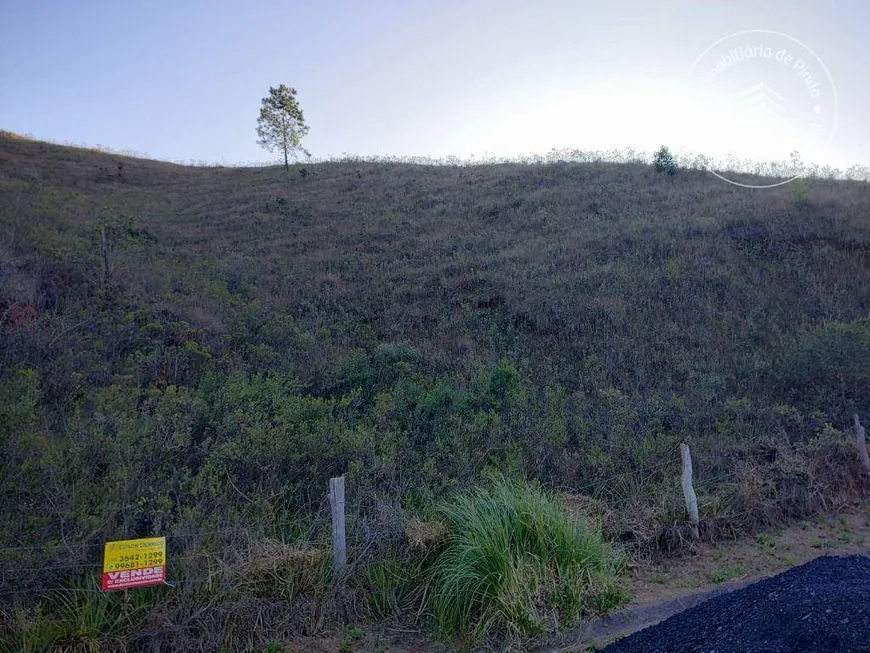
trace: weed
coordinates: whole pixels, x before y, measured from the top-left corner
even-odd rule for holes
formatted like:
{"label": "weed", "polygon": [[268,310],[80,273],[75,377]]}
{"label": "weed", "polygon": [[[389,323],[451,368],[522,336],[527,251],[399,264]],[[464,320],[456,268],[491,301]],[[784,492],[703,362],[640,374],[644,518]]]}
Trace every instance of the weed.
{"label": "weed", "polygon": [[771,535],[762,533],[756,536],[756,542],[760,547],[767,548],[772,548],[776,546],[775,539]]}
{"label": "weed", "polygon": [[732,566],[734,567],[722,568],[714,572],[709,576],[713,583],[719,584],[723,583],[743,575],[744,571],[742,567],[738,566]]}
{"label": "weed", "polygon": [[15,617],[17,622],[18,644],[13,646],[13,650],[20,650],[28,652],[69,648],[75,650],[97,651],[103,649],[107,643],[120,636],[129,628],[136,626],[149,606],[151,596],[147,592],[134,596],[94,593],[92,587],[77,586],[71,592],[54,597],[48,605],[40,603],[32,610],[16,610]]}
{"label": "weed", "polygon": [[278,642],[274,642],[267,644],[263,653],[284,653],[286,650],[285,644]]}
{"label": "weed", "polygon": [[339,650],[348,653],[352,651],[355,643],[363,639],[365,633],[359,627],[351,626],[345,629],[339,644]]}
{"label": "weed", "polygon": [[366,567],[364,573],[370,588],[370,603],[373,613],[380,617],[385,617],[397,615],[407,608],[416,595],[416,591],[422,581],[422,573],[419,567],[412,562],[402,563],[395,559],[377,562]]}
{"label": "weed", "polygon": [[810,543],[810,547],[818,549],[834,548],[836,547],[835,543],[829,540],[823,538],[819,538]]}
{"label": "weed", "polygon": [[792,191],[795,203],[798,208],[804,208],[810,204],[810,191],[808,185],[803,181],[797,181],[792,183]]}

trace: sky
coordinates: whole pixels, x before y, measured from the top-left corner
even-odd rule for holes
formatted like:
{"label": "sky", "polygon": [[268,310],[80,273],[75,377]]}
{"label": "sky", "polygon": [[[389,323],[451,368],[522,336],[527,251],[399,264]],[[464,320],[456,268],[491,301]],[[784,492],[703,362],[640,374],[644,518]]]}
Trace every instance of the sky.
{"label": "sky", "polygon": [[363,155],[486,157],[544,154],[553,149],[607,150],[631,147],[650,152],[665,143],[676,151],[777,161],[798,150],[803,160],[837,166],[870,165],[870,3],[865,0],[730,0],[726,2],[667,0],[534,0],[321,0],[317,2],[192,0],[0,0],[0,128],[50,140],[133,151],[161,159],[220,163],[271,162],[276,158],[256,144],[255,129],[261,98],[281,83],[296,88],[310,131],[303,144],[316,157]]}

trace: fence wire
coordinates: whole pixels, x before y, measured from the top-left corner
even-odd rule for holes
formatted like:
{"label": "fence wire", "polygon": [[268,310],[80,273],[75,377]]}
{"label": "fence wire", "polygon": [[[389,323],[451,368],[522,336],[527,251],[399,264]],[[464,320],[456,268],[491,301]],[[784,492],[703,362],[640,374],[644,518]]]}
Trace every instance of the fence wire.
{"label": "fence wire", "polygon": [[[2,588],[17,574],[21,575],[82,570],[100,570],[103,563],[95,561],[70,564],[56,564],[17,566],[0,564],[0,598],[25,594],[38,595],[50,595],[56,593],[103,593],[102,588],[36,587],[9,589]],[[670,469],[675,485],[680,480],[682,464],[678,451],[671,456],[652,465],[604,476],[590,476],[589,482],[604,489],[613,487],[628,478],[644,483]],[[224,570],[202,577],[169,579],[158,587],[167,586],[171,588],[206,583],[225,583],[229,581],[216,578],[226,571],[228,562],[220,556],[220,552],[207,553],[189,549],[173,555],[170,548],[167,564],[169,575],[176,576],[178,558],[189,564],[192,560],[209,559]],[[709,475],[703,472],[699,474],[698,468],[704,468],[706,463],[713,469],[720,470],[723,464],[758,459],[769,454],[762,452],[733,452],[727,457],[717,457],[715,461],[693,459],[695,488],[734,482],[736,470],[730,469]],[[3,554],[26,554],[76,552],[93,557],[93,551],[105,548],[105,542],[93,543],[53,542],[49,544],[0,547],[0,562]],[[163,535],[167,541],[184,541],[198,538],[244,536],[264,537],[261,527],[230,527],[195,531],[182,531]],[[348,532],[348,540],[360,544],[354,559],[360,560],[377,543],[369,538],[359,538],[356,533]],[[291,520],[295,522],[312,521],[303,540],[310,542],[315,532],[318,517],[323,519],[328,508],[325,498],[321,510],[309,520]],[[749,518],[775,505],[770,505],[761,505],[727,514],[729,519]],[[350,525],[360,512],[361,505],[349,504]],[[558,486],[551,490],[562,493],[576,493],[577,487]],[[241,551],[235,550],[237,556],[245,551],[243,546]],[[354,567],[356,563],[351,562],[349,567]]]}

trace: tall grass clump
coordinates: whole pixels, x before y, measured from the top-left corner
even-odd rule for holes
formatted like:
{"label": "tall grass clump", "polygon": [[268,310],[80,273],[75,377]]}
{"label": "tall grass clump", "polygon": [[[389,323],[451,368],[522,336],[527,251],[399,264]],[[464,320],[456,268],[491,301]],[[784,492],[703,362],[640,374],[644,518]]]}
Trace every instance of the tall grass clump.
{"label": "tall grass clump", "polygon": [[558,500],[535,487],[494,478],[489,485],[455,497],[441,505],[440,510],[450,526],[449,537],[433,569],[433,610],[439,631],[443,637],[467,637],[476,641],[491,634],[512,637],[534,636],[559,623],[573,621],[583,614],[606,612],[626,602],[629,597],[616,580],[622,560],[603,539],[598,530],[573,519]]}

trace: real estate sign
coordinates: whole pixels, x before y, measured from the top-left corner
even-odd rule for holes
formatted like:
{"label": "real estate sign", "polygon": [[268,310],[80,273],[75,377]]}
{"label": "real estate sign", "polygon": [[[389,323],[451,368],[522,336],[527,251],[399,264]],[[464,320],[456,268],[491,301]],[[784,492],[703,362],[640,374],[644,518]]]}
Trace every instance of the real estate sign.
{"label": "real estate sign", "polygon": [[165,583],[166,543],[164,537],[110,542],[105,543],[102,585],[103,591],[117,590]]}

